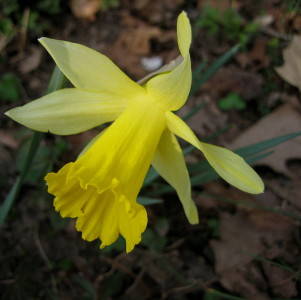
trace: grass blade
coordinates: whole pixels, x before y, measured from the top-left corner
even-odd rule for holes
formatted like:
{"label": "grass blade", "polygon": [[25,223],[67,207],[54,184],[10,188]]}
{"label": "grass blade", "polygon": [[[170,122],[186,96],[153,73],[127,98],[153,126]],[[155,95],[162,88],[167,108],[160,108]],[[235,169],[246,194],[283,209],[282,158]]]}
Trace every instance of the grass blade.
{"label": "grass blade", "polygon": [[282,143],[299,136],[301,135],[301,130],[297,132],[281,136],[274,138],[248,146],[238,149],[235,152],[240,155],[244,157],[246,157],[254,155],[260,152],[262,152],[268,149],[276,146]]}

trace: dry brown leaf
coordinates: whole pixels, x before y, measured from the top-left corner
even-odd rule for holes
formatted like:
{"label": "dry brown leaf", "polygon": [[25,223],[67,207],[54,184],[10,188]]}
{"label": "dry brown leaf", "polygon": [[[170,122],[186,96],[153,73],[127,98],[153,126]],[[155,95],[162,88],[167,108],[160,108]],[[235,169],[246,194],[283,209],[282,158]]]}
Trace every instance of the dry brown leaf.
{"label": "dry brown leaf", "polygon": [[78,18],[84,19],[90,21],[94,21],[96,13],[100,10],[101,4],[101,0],[71,0],[70,3],[70,7],[72,11],[73,14]]}
{"label": "dry brown leaf", "polygon": [[126,70],[138,78],[145,76],[146,72],[141,63],[141,58],[151,54],[151,41],[154,40],[162,41],[162,39],[173,40],[175,40],[175,31],[166,31],[162,35],[162,30],[158,27],[147,24],[139,19],[126,14],[122,17],[123,29],[118,38],[108,51],[113,59],[121,68]]}
{"label": "dry brown leaf", "polygon": [[[293,295],[296,288],[294,276],[290,276],[287,280],[287,288],[280,291],[279,285],[285,284],[280,280],[275,280],[284,277],[281,268],[278,274],[263,274],[260,267],[261,261],[254,258],[258,255],[267,259],[280,259],[293,266],[296,265],[300,250],[295,243],[294,236],[294,232],[296,228],[296,223],[288,217],[253,207],[256,205],[263,207],[269,207],[280,208],[281,201],[269,190],[265,193],[258,196],[247,194],[231,187],[226,188],[220,183],[209,183],[204,186],[207,193],[214,199],[214,195],[222,195],[227,199],[231,199],[233,204],[226,202],[218,201],[218,207],[224,206],[223,210],[230,209],[233,211],[233,205],[236,201],[241,206],[236,206],[236,210],[235,214],[225,213],[220,213],[220,236],[219,240],[211,240],[210,244],[215,255],[215,269],[222,285],[229,290],[237,293],[249,299],[260,300],[271,299],[267,296],[269,288],[273,290],[276,296]],[[202,197],[199,202],[204,200]]]}
{"label": "dry brown leaf", "polygon": [[247,53],[241,53],[237,59],[241,62],[245,62],[243,63],[245,64],[241,63],[243,67],[251,65],[252,70],[257,70],[268,66],[270,62],[269,56],[267,54],[267,47],[268,39],[260,37],[255,40],[255,41],[252,49]]}
{"label": "dry brown leaf", "polygon": [[[272,259],[279,257],[288,250],[295,225],[289,218],[266,211],[261,211],[254,209],[245,210],[241,209],[234,216],[227,213],[222,213],[220,219],[220,241],[212,240],[210,243],[215,255],[215,268],[221,282],[227,289],[240,294],[250,299],[270,299],[264,294],[267,288],[267,284],[262,276],[253,260],[256,255],[266,256]],[[289,283],[294,287],[295,283],[292,277]],[[267,279],[270,274],[266,274]]]}
{"label": "dry brown leaf", "polygon": [[213,97],[218,98],[223,96],[230,91],[235,92],[242,96],[245,100],[249,100],[255,98],[261,94],[263,82],[262,76],[257,73],[253,73],[249,71],[244,71],[237,67],[229,66],[220,69],[213,78],[205,83],[202,88],[202,91],[210,93]]}
{"label": "dry brown leaf", "polygon": [[222,112],[217,106],[215,102],[212,98],[208,96],[199,97],[193,101],[188,101],[184,107],[183,107],[179,113],[180,116],[183,116],[190,112],[196,105],[202,104],[205,106],[193,116],[189,120],[188,122],[190,126],[198,135],[203,136],[208,136],[220,130],[226,126],[228,121],[228,117],[226,113]]}
{"label": "dry brown leaf", "polygon": [[219,275],[223,276],[233,269],[236,269],[247,264],[253,260],[253,256],[263,252],[264,246],[260,240],[261,236],[248,217],[248,214],[244,213],[233,215],[226,213],[222,213],[220,217],[220,231],[221,239],[220,241],[214,240],[210,243],[215,254],[215,260],[216,262],[215,267],[216,271]]}
{"label": "dry brown leaf", "polygon": [[[229,145],[230,148],[235,149],[255,143],[287,134],[300,131],[301,127],[301,121],[300,104],[296,103],[286,103],[256,123],[244,132]],[[288,159],[301,159],[301,136],[281,144],[272,150],[276,151],[271,155],[255,163],[257,165],[267,165],[276,171],[294,178],[294,174],[288,169],[286,164]]]}
{"label": "dry brown leaf", "polygon": [[296,287],[296,283],[294,281],[294,274],[286,270],[282,269],[267,262],[263,262],[263,268],[272,290],[275,295],[287,298],[291,298],[297,296],[298,292]]}
{"label": "dry brown leaf", "polygon": [[266,290],[267,288],[265,280],[258,267],[251,263],[248,264],[243,266],[238,270],[231,270],[226,274],[228,275],[221,278],[221,282],[223,286],[230,290],[243,296],[249,300],[270,300],[270,296],[267,296]]}
{"label": "dry brown leaf", "polygon": [[298,31],[301,31],[301,16],[299,15],[298,15],[294,17],[293,22],[293,28]]}
{"label": "dry brown leaf", "polygon": [[282,202],[285,206],[286,211],[291,211],[295,214],[296,210],[300,212],[301,210],[301,203],[300,201],[301,197],[301,193],[300,178],[293,170],[295,178],[294,176],[294,178],[290,180],[286,180],[281,177],[265,178],[265,183],[268,188],[281,199],[282,199]]}
{"label": "dry brown leaf", "polygon": [[283,51],[284,65],[280,67],[276,68],[277,73],[285,80],[288,82],[301,90],[301,36],[294,36],[292,41],[288,47]]}

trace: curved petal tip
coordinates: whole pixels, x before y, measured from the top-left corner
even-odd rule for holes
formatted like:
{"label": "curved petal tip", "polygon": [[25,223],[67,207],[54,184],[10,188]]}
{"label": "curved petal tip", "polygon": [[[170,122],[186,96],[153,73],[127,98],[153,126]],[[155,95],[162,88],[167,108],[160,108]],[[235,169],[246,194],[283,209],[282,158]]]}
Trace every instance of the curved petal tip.
{"label": "curved petal tip", "polygon": [[185,56],[189,54],[189,50],[191,43],[192,35],[190,22],[185,11],[182,11],[178,17],[177,22],[177,36],[179,49],[181,53],[181,55],[185,57]]}

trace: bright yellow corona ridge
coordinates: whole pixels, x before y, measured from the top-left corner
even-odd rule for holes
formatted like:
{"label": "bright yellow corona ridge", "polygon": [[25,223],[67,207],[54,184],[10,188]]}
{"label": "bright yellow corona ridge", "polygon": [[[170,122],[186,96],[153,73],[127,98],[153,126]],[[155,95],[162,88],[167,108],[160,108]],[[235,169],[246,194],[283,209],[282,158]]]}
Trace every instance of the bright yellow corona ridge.
{"label": "bright yellow corona ridge", "polygon": [[175,188],[190,224],[198,223],[197,209],[191,198],[191,186],[182,151],[175,136],[182,138],[193,145],[202,152],[210,164],[223,179],[243,191],[256,194],[263,192],[264,186],[262,181],[253,169],[239,156],[224,148],[201,142],[186,124],[172,112],[182,107],[186,102],[191,86],[191,67],[189,51],[191,40],[191,27],[186,15],[183,11],[177,19],[177,33],[179,50],[183,59],[173,70],[155,75],[142,86],[128,78],[109,58],[93,50],[78,44],[46,38],[39,40],[53,58],[58,66],[75,87],[57,91],[40,98],[25,105],[9,111],[5,114],[20,123],[34,130],[62,135],[76,134],[107,122],[114,121],[111,126],[90,143],[86,150],[75,162],[71,162],[62,167],[57,173],[50,173],[45,177],[49,192],[55,196],[54,207],[64,217],[76,218],[76,229],[81,232],[83,239],[90,241],[99,238],[101,242],[101,248],[111,244],[121,235],[126,239],[126,252],[131,251],[140,241],[147,224],[147,216],[145,208],[136,202],[138,194],[150,165],[171,185]]}

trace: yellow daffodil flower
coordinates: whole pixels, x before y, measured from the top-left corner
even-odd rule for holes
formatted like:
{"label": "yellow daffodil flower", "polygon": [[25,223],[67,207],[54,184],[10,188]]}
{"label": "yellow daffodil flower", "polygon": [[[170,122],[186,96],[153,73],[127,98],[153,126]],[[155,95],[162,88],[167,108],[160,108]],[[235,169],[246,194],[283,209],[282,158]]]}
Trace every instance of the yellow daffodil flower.
{"label": "yellow daffodil flower", "polygon": [[189,50],[191,42],[191,26],[185,12],[181,12],[177,21],[177,39],[182,61],[171,70],[153,76],[145,84],[140,85],[129,78],[107,57],[87,47],[74,43],[45,38],[39,40],[53,58],[58,66],[75,87],[60,90],[42,97],[23,106],[9,110],[5,115],[34,130],[62,135],[76,134],[107,122],[114,121],[111,126],[93,140],[75,162],[69,162],[56,173],[49,173],[45,178],[48,185],[48,191],[55,196],[54,207],[64,217],[77,218],[76,229],[81,232],[83,239],[90,241],[100,238],[102,248],[113,243],[121,235],[126,239],[126,252],[131,251],[141,240],[141,235],[145,230],[147,223],[147,216],[145,208],[136,202],[138,194],[150,165],[171,185],[175,188],[190,224],[196,224],[199,220],[196,206],[191,197],[191,186],[183,154],[175,135],[190,143],[200,150],[214,169],[223,179],[243,191],[256,194],[263,192],[264,186],[259,176],[241,157],[226,149],[199,141],[192,131],[173,111],[177,110],[185,104],[191,87],[191,66]]}

